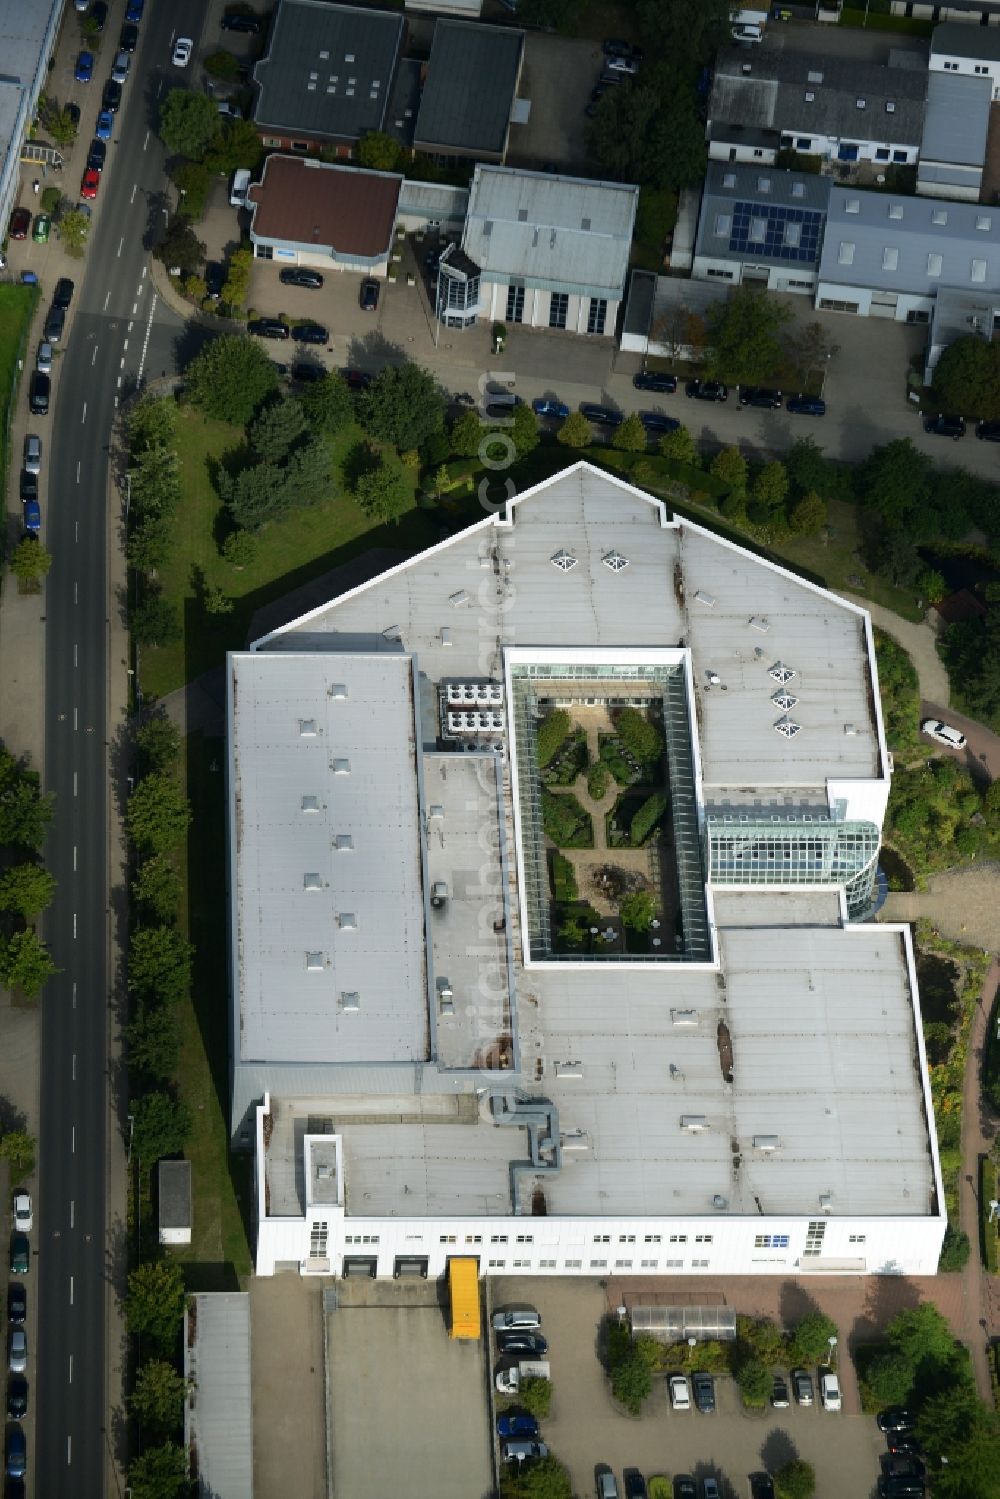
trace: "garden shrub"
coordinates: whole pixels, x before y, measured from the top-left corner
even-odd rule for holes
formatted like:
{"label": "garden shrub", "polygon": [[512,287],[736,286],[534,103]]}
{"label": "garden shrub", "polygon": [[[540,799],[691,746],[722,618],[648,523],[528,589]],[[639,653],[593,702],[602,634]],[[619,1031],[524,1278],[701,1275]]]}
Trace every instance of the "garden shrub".
{"label": "garden shrub", "polygon": [[667,809],[668,801],[667,796],[661,792],[656,792],[646,800],[632,819],[630,831],[630,840],[632,847],[640,847],[650,836]]}
{"label": "garden shrub", "polygon": [[538,725],[536,733],[536,752],[538,765],[540,769],[548,765],[557,753],[569,734],[571,725],[570,715],[566,710],[556,709],[549,713]]}
{"label": "garden shrub", "polygon": [[617,735],[625,749],[639,762],[646,764],[656,761],[663,752],[663,738],[658,728],[639,710],[632,708],[622,708],[615,714],[615,726]]}
{"label": "garden shrub", "polygon": [[590,816],[572,794],[555,795],[542,787],[542,800],[543,826],[545,834],[558,848],[584,848],[593,846],[593,830]]}
{"label": "garden shrub", "polygon": [[553,852],[551,856],[552,882],[555,902],[562,904],[575,901],[578,896],[578,889],[574,869],[572,863],[558,852]]}

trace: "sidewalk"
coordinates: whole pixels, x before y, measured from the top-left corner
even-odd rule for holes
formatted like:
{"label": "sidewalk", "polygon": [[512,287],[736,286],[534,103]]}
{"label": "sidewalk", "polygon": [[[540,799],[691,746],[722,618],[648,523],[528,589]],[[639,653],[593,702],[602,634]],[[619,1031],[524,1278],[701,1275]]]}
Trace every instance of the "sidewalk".
{"label": "sidewalk", "polygon": [[997,1122],[988,1109],[981,1092],[982,1061],[987,1026],[1000,975],[1000,960],[995,959],[985,978],[983,989],[973,1018],[964,1085],[962,1123],[962,1168],[959,1186],[959,1211],[961,1228],[968,1234],[971,1247],[969,1263],[962,1276],[965,1319],[964,1339],[970,1347],[980,1397],[990,1405],[993,1401],[989,1364],[989,1343],[1000,1334],[1000,1306],[994,1294],[994,1278],[982,1264],[980,1252],[979,1199],[979,1167],[981,1158],[988,1154],[996,1134]]}

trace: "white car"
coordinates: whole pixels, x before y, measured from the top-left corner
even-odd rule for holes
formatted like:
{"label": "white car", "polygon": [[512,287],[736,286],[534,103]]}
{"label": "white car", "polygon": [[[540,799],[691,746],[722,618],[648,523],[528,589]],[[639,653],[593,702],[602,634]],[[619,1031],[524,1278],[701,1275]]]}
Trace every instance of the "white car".
{"label": "white car", "polygon": [[923,732],[940,744],[953,749],[961,749],[965,747],[967,742],[966,737],[955,728],[940,721],[930,719],[922,722],[921,728]]}
{"label": "white car", "polygon": [[671,1406],[674,1411],[690,1411],[691,1405],[691,1393],[688,1379],[682,1375],[674,1375],[669,1378],[668,1385]]}
{"label": "white car", "polygon": [[29,1193],[23,1190],[19,1190],[14,1193],[13,1202],[13,1214],[14,1228],[16,1232],[27,1233],[31,1232],[33,1221],[31,1199]]}
{"label": "white car", "polygon": [[180,68],[186,67],[190,60],[193,50],[193,39],[185,37],[179,37],[175,45],[172,56],[173,65]]}
{"label": "white car", "polygon": [[23,465],[26,472],[33,474],[40,474],[42,449],[41,439],[35,434],[28,434],[24,438],[24,454]]}
{"label": "white car", "polygon": [[842,1397],[837,1374],[830,1371],[821,1373],[820,1380],[820,1393],[822,1406],[825,1411],[837,1412],[842,1409]]}
{"label": "white car", "polygon": [[43,342],[39,344],[36,363],[36,369],[42,373],[51,374],[53,363],[53,347],[51,343],[47,342]]}

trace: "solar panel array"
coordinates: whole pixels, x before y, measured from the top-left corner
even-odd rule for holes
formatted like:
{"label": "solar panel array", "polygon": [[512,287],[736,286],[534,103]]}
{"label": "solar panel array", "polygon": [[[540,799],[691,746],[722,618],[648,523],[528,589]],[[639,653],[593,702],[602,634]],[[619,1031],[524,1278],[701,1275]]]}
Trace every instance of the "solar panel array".
{"label": "solar panel array", "polygon": [[[729,251],[742,255],[757,253],[767,258],[802,263],[818,263],[825,215],[817,211],[770,203],[737,201],[732,204],[732,222],[729,241]],[[763,222],[764,237],[751,236],[751,227],[755,220]],[[798,225],[797,243],[788,243],[787,225]]]}

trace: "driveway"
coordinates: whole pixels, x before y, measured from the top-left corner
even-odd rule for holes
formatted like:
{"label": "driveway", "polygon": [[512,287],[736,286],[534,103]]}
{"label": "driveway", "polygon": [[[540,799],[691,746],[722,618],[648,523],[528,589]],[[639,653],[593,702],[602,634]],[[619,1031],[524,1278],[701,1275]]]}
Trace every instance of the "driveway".
{"label": "driveway", "polygon": [[589,123],[584,111],[602,69],[603,56],[600,45],[592,41],[574,40],[529,31],[526,35],[524,61],[518,93],[520,99],[530,101],[530,114],[526,123],[511,125],[506,165],[539,169],[543,163],[550,163],[558,169],[585,167],[587,163],[585,128]]}
{"label": "driveway", "polygon": [[[933,718],[946,722],[965,734],[968,742],[965,750],[957,753],[958,761],[981,781],[986,775],[991,782],[1000,776],[1000,736],[981,724],[957,712],[954,708],[942,706],[938,703],[922,700],[920,705],[921,719]],[[942,748],[927,740],[931,753],[942,753]]]}

